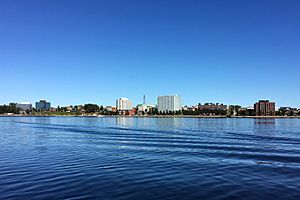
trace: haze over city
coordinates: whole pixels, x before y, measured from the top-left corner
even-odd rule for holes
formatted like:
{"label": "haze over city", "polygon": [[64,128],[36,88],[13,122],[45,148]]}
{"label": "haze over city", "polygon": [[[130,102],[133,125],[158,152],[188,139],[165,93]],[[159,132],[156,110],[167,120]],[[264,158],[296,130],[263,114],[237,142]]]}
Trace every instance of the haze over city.
{"label": "haze over city", "polygon": [[118,97],[129,97],[135,105],[142,102],[142,97],[146,93],[148,103],[156,103],[157,95],[176,94],[182,96],[184,104],[194,105],[200,102],[220,102],[226,104],[252,105],[259,99],[269,99],[277,102],[276,106],[289,106],[300,107],[299,81],[300,29],[299,25],[300,13],[300,2],[295,0],[285,1],[187,1],[71,1],[34,1],[22,1],[0,1],[0,57],[1,75],[0,84],[1,94],[0,105],[12,102],[29,101],[33,103],[41,99],[51,100],[53,106],[82,104],[90,102],[105,105],[113,105]]}

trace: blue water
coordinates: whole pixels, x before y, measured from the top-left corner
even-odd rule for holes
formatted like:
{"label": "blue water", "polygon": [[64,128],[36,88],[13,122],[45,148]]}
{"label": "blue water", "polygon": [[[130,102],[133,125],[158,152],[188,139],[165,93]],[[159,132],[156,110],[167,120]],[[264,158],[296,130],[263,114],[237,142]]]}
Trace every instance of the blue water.
{"label": "blue water", "polygon": [[0,117],[0,199],[128,199],[132,200],[163,199],[263,199],[300,199],[300,119],[205,119],[183,118],[122,118],[46,117]]}

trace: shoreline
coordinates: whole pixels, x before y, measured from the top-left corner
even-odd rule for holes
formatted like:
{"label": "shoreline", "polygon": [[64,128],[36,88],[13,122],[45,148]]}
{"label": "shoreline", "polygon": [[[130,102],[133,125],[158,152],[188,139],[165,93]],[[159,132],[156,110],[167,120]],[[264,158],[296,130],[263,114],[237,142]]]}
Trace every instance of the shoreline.
{"label": "shoreline", "polygon": [[110,118],[112,117],[117,118],[124,118],[122,117],[129,118],[217,118],[215,119],[222,118],[243,118],[264,119],[276,119],[274,118],[283,119],[290,118],[295,119],[299,118],[300,120],[300,116],[205,116],[185,115],[152,115],[140,116],[136,115],[132,116],[126,115],[81,115],[19,115],[16,114],[12,115],[0,115],[0,117],[85,117]]}

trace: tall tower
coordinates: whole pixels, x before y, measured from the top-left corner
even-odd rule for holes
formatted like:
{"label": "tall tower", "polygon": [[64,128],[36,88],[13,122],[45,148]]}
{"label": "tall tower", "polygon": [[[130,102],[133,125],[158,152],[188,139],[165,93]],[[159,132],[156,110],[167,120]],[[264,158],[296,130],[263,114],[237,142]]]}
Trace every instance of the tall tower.
{"label": "tall tower", "polygon": [[144,94],[143,99],[143,103],[145,106],[146,102],[146,96]]}

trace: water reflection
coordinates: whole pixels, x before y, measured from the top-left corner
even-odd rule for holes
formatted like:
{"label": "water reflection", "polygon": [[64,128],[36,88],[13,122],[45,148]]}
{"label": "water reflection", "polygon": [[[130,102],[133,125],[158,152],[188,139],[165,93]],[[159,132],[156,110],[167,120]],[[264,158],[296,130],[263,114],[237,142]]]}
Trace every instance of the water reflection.
{"label": "water reflection", "polygon": [[157,125],[159,129],[175,129],[179,127],[183,124],[183,118],[157,118]]}
{"label": "water reflection", "polygon": [[254,123],[253,130],[256,135],[260,135],[271,136],[275,135],[276,127],[276,119],[272,118],[256,118],[255,120],[254,118]]}
{"label": "water reflection", "polygon": [[35,118],[30,118],[30,120],[34,120],[32,122],[40,124],[51,124],[51,120],[54,118],[51,117],[33,117]]}
{"label": "water reflection", "polygon": [[124,117],[116,117],[116,125],[119,126],[133,127],[146,128],[151,128],[165,129],[163,130],[170,129],[175,129],[183,125],[183,120],[185,119],[179,118],[144,118]]}
{"label": "water reflection", "polygon": [[255,117],[254,122],[255,125],[260,124],[271,125],[275,125],[275,118],[256,118]]}
{"label": "water reflection", "polygon": [[221,119],[215,118],[197,118],[194,120],[197,120],[197,127],[195,127],[199,130],[205,131],[208,130],[218,130],[216,131],[224,130],[228,129],[230,127],[234,127],[234,124],[232,124],[237,122],[233,120],[229,120],[222,118]]}
{"label": "water reflection", "polygon": [[135,118],[129,117],[125,117],[121,116],[119,117],[120,116],[116,117],[116,125],[119,126],[133,126],[134,124],[134,122]]}

